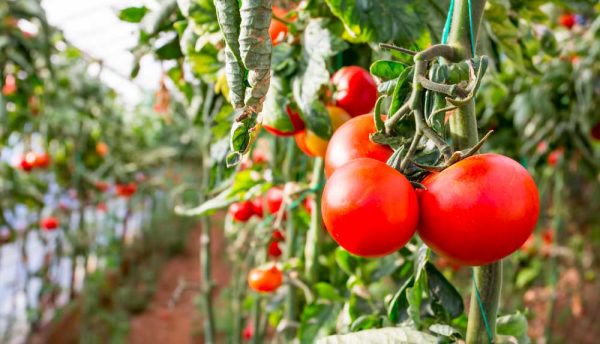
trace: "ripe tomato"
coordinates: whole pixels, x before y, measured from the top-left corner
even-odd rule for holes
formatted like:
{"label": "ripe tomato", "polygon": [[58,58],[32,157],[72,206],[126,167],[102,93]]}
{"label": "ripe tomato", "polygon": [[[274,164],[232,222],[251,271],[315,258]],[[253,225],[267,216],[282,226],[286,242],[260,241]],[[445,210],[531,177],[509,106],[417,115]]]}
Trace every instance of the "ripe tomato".
{"label": "ripe tomato", "polygon": [[138,186],[134,183],[130,183],[126,184],[115,184],[116,194],[121,197],[128,198],[132,196],[136,191]]}
{"label": "ripe tomato", "polygon": [[352,161],[335,171],[328,180],[323,191],[322,204],[322,215],[325,226],[335,241],[346,250],[355,255],[366,257],[380,257],[391,253],[403,247],[411,238],[415,232],[418,220],[418,202],[415,192],[410,183],[402,174],[384,163],[373,159],[361,158]]}
{"label": "ripe tomato", "polygon": [[269,214],[276,214],[280,209],[283,202],[283,188],[276,186],[269,189],[266,194],[266,206]]}
{"label": "ripe tomato", "polygon": [[19,163],[19,167],[23,170],[28,172],[32,170],[35,166],[36,167],[35,163],[36,159],[36,154],[32,152],[28,152],[22,156],[20,161]]}
{"label": "ripe tomato", "polygon": [[303,200],[303,204],[308,214],[312,214],[313,208],[313,202],[314,198],[310,196],[308,196]]}
{"label": "ripe tomato", "polygon": [[254,214],[254,210],[253,205],[251,201],[242,201],[244,202],[239,202],[231,204],[228,211],[231,215],[235,221],[241,222],[245,222],[249,220],[252,216]]}
{"label": "ripe tomato", "polygon": [[252,206],[252,213],[260,218],[264,217],[263,216],[263,197],[258,197],[250,201]]}
{"label": "ripe tomato", "polygon": [[16,80],[13,74],[7,74],[5,78],[5,81],[2,90],[3,95],[8,96],[12,95],[17,92]]}
{"label": "ripe tomato", "polygon": [[534,181],[525,168],[510,158],[496,154],[481,154],[464,159],[439,173],[433,174],[424,179],[422,183],[428,190],[419,190],[420,212],[419,235],[428,246],[439,255],[444,256],[463,265],[477,266],[491,263],[507,256],[519,249],[531,234],[537,222],[540,209],[540,201],[538,191]]}
{"label": "ripe tomato", "polygon": [[40,225],[43,229],[47,231],[52,231],[59,227],[59,223],[58,219],[52,216],[50,216],[41,220]]}
{"label": "ripe tomato", "polygon": [[104,157],[109,152],[109,148],[107,144],[103,142],[100,142],[96,144],[96,151],[99,156]]}
{"label": "ripe tomato", "polygon": [[550,152],[550,153],[547,158],[547,162],[549,166],[555,166],[559,161],[562,158],[563,154],[564,148],[561,147]]}
{"label": "ripe tomato", "polygon": [[270,242],[268,248],[268,255],[273,258],[277,258],[281,256],[282,252],[279,246],[279,242],[274,240]]}
{"label": "ripe tomato", "polygon": [[[269,29],[269,33],[272,41],[272,45],[275,46],[284,39],[288,32],[288,28],[287,25],[279,20],[273,18],[270,25]],[[277,6],[273,6],[272,9],[274,15],[279,18],[283,19],[287,21],[291,21],[293,22],[296,18],[286,18],[288,11]]]}
{"label": "ripe tomato", "polygon": [[335,73],[332,78],[332,82],[335,88],[334,98],[336,105],[344,109],[353,117],[369,113],[374,107],[377,100],[377,87],[372,77],[368,71],[358,66],[351,66],[342,68]]}
{"label": "ripe tomato", "polygon": [[374,117],[371,113],[353,118],[341,126],[334,134],[330,140],[325,157],[325,172],[328,177],[338,168],[350,161],[359,158],[370,158],[384,162],[392,155],[393,151],[389,146],[382,145],[375,143],[370,140],[369,135],[376,132],[374,121]]}
{"label": "ripe tomato", "polygon": [[249,322],[244,328],[242,336],[244,340],[249,341],[253,336],[253,324]]}
{"label": "ripe tomato", "polygon": [[[267,131],[276,136],[292,136],[304,130],[305,128],[305,124],[300,115],[298,111],[293,111],[288,105],[286,108],[287,118],[278,118],[275,116],[263,116],[263,126]],[[283,127],[290,127],[290,123],[292,129],[287,131],[279,128]]]}
{"label": "ripe tomato", "polygon": [[249,273],[247,278],[248,282],[250,288],[258,292],[268,293],[277,290],[281,285],[283,281],[283,274],[279,268],[275,264],[271,264],[273,265],[263,267],[259,267],[252,269]]}
{"label": "ripe tomato", "polygon": [[600,141],[600,122],[598,122],[591,130],[591,135],[595,140]]}
{"label": "ripe tomato", "polygon": [[284,241],[285,239],[284,235],[283,234],[280,230],[277,229],[273,231],[272,236],[272,240],[277,241]]}
{"label": "ripe tomato", "polygon": [[570,13],[564,13],[566,14],[562,14],[559,18],[559,21],[560,25],[568,29],[571,29],[576,23],[576,19],[574,14]]}
{"label": "ripe tomato", "polygon": [[106,192],[110,187],[109,183],[102,181],[96,181],[95,183],[95,187],[98,191],[102,192]]}
{"label": "ripe tomato", "polygon": [[[295,139],[298,146],[303,152],[309,156],[316,157],[324,157],[326,152],[329,140],[326,140],[321,138],[310,130],[305,130],[295,135]],[[328,113],[331,121],[333,131],[335,132],[339,127],[352,118],[343,109],[333,106],[327,106]]]}
{"label": "ripe tomato", "polygon": [[47,168],[50,164],[50,158],[49,154],[45,153],[36,154],[35,159],[33,166],[37,168]]}

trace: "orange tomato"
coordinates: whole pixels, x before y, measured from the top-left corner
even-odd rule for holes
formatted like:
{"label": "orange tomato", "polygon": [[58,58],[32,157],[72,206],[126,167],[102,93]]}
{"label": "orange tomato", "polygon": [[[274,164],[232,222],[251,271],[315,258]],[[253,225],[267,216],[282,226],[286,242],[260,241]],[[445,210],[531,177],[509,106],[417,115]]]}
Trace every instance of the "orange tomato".
{"label": "orange tomato", "polygon": [[250,288],[258,292],[264,293],[268,293],[273,292],[279,288],[282,284],[283,280],[283,274],[279,268],[274,264],[269,265],[271,266],[259,267],[255,268],[250,271],[247,278],[248,282]]}
{"label": "orange tomato", "polygon": [[[314,157],[324,157],[326,152],[329,141],[320,137],[313,132],[307,129],[295,135],[295,139],[298,146],[305,154]],[[351,119],[351,116],[344,110],[335,106],[327,106],[327,110],[331,121],[333,131],[337,130],[342,124]]]}

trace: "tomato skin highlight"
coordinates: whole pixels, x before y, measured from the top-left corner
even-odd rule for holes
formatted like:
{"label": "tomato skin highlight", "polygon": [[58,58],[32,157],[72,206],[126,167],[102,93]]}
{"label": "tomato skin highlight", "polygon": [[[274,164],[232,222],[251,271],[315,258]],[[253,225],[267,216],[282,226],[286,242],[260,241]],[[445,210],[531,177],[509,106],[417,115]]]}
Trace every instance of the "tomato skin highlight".
{"label": "tomato skin highlight", "polygon": [[242,201],[244,202],[239,202],[231,204],[228,210],[234,220],[238,222],[245,222],[249,220],[254,214],[254,210],[252,202],[248,201]]}
{"label": "tomato skin highlight", "polygon": [[371,158],[385,163],[394,151],[388,146],[378,144],[371,141],[369,135],[376,132],[374,121],[374,115],[369,114],[358,116],[353,118],[338,128],[335,132],[330,140],[325,157],[325,171],[327,178],[338,168],[351,161],[358,158]]}
{"label": "tomato skin highlight", "polygon": [[290,121],[293,127],[293,131],[286,131],[280,130],[273,125],[264,121],[263,122],[263,126],[267,131],[276,136],[285,137],[294,135],[304,130],[305,128],[305,124],[300,115],[298,111],[294,111],[287,105],[286,111]]}
{"label": "tomato skin highlight", "polygon": [[537,186],[527,170],[514,160],[498,154],[489,153],[469,157],[453,165],[441,172],[430,175],[421,182],[428,190],[419,190],[420,218],[418,233],[421,238],[433,251],[462,265],[478,266],[492,263],[510,255],[522,246],[530,236],[537,222],[540,210],[540,201]]}
{"label": "tomato skin highlight", "polygon": [[264,293],[268,293],[273,292],[279,288],[282,284],[283,280],[283,274],[275,264],[270,265],[272,266],[262,267],[258,267],[251,270],[250,271],[247,278],[248,284],[251,289],[258,292]]}
{"label": "tomato skin highlight", "polygon": [[332,237],[338,244],[351,253],[363,257],[379,257],[392,253],[401,248],[408,242],[415,233],[418,220],[418,203],[416,194],[412,186],[406,177],[391,167],[377,160],[365,158],[361,158],[351,161],[334,172],[326,183],[323,193],[321,209],[325,226]]}
{"label": "tomato skin highlight", "polygon": [[350,66],[339,69],[332,77],[332,82],[336,90],[334,95],[334,99],[337,106],[341,107],[353,117],[369,113],[374,107],[377,100],[377,87],[372,77],[368,71],[358,66]]}

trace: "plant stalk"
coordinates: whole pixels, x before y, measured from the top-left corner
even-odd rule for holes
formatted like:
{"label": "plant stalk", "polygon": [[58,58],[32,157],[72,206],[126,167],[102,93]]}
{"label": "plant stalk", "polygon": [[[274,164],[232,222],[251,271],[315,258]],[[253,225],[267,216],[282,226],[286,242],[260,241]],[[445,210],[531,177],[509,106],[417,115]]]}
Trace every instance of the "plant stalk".
{"label": "plant stalk", "polygon": [[[489,265],[474,268],[473,273],[474,284],[471,299],[466,338],[466,344],[488,342],[488,329],[494,342],[496,337],[495,329],[498,306],[502,281],[502,262],[498,261]],[[471,16],[473,27],[470,27],[469,0],[456,0],[453,13],[448,44],[454,47],[459,55],[466,59],[473,57],[471,51],[471,45],[476,46],[477,35],[483,15],[486,0],[471,0]],[[474,100],[470,100],[465,106],[458,108],[449,120],[452,142],[455,150],[460,150],[475,146],[478,142],[477,124]],[[475,42],[471,42],[471,28]]]}
{"label": "plant stalk", "polygon": [[311,220],[309,229],[307,235],[305,250],[305,255],[306,277],[308,282],[313,283],[319,282],[318,281],[320,246],[321,246],[323,232],[322,228],[321,205],[322,190],[320,188],[324,180],[324,163],[323,158],[318,158],[314,161],[312,187],[317,191],[315,191],[313,200],[311,200],[312,206]]}

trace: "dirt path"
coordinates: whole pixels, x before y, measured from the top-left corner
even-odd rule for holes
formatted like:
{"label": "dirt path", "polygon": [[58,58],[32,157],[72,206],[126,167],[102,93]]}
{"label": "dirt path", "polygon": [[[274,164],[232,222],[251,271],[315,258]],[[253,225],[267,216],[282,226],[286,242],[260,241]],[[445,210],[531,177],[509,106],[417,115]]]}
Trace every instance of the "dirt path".
{"label": "dirt path", "polygon": [[[179,344],[196,343],[202,343],[202,330],[201,316],[193,302],[198,290],[190,290],[185,292],[173,308],[169,309],[167,305],[181,278],[196,287],[200,281],[199,254],[199,242],[200,228],[191,231],[187,243],[187,247],[184,253],[175,257],[163,266],[155,296],[145,312],[131,318],[130,323],[129,343],[136,344],[152,344],[175,343]],[[217,286],[217,294],[221,287],[228,283],[229,275],[229,269],[223,257],[224,247],[224,241],[221,228],[213,228],[212,233],[213,240],[212,247],[214,265],[213,270],[213,277]]]}

